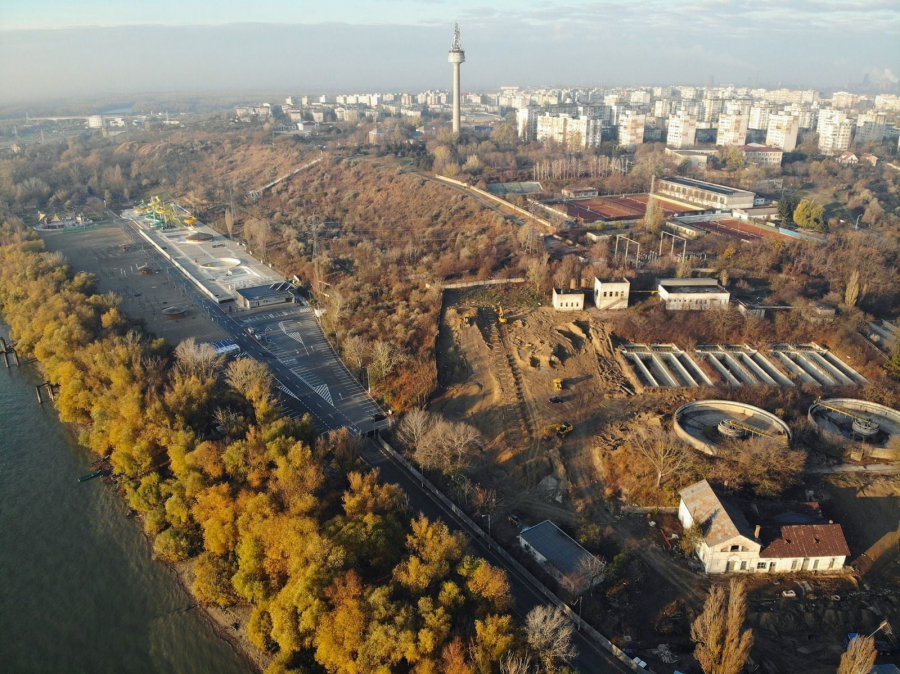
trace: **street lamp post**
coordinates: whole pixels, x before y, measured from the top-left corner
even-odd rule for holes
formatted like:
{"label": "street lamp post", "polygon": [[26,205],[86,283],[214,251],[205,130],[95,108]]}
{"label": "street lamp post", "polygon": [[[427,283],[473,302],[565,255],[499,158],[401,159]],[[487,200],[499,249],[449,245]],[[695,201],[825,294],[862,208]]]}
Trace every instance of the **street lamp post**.
{"label": "street lamp post", "polygon": [[488,537],[488,544],[489,550],[492,549],[491,528],[491,515],[489,512],[488,514],[482,515],[482,519],[487,518],[488,526],[488,531],[487,529]]}

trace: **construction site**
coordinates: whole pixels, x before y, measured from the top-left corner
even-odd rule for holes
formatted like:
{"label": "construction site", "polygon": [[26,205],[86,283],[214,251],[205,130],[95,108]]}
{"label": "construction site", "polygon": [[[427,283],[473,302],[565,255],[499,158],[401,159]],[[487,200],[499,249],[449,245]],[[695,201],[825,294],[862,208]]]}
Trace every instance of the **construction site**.
{"label": "construction site", "polygon": [[482,468],[496,489],[507,490],[518,500],[535,496],[536,502],[564,502],[574,487],[590,485],[596,481],[592,455],[594,436],[605,423],[625,413],[626,400],[635,392],[616,364],[612,341],[602,324],[582,310],[561,315],[548,306],[505,308],[486,293],[473,289],[465,292],[447,291],[444,300],[445,305],[438,344],[438,366],[442,393],[429,407],[449,418],[468,421],[484,435],[487,447]]}

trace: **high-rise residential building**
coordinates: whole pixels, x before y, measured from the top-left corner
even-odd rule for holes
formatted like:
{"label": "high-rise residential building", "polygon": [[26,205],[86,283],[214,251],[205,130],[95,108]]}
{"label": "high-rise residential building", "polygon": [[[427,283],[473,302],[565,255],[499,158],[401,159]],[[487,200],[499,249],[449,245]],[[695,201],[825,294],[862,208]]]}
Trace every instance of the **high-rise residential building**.
{"label": "high-rise residential building", "polygon": [[851,108],[855,106],[859,99],[858,95],[845,92],[835,92],[832,96],[832,106],[835,108]]}
{"label": "high-rise residential building", "polygon": [[622,147],[633,147],[643,143],[644,129],[646,121],[646,115],[630,110],[621,113],[618,117],[618,144]]}
{"label": "high-rise residential building", "polygon": [[828,109],[820,111],[817,128],[817,132],[819,136],[819,150],[824,154],[833,154],[845,151],[849,148],[853,131],[853,124],[847,117],[846,113],[840,110]]}
{"label": "high-rise residential building", "polygon": [[641,90],[631,91],[630,95],[629,100],[632,105],[649,105],[651,101],[651,92]]}
{"label": "high-rise residential building", "polygon": [[668,133],[667,138],[667,145],[676,148],[692,147],[695,144],[697,121],[696,115],[682,112],[678,115],[669,119]]}
{"label": "high-rise residential building", "polygon": [[882,112],[877,112],[871,111],[859,115],[856,123],[855,142],[859,145],[870,142],[880,143],[885,138],[887,133],[886,114]]}
{"label": "high-rise residential building", "polygon": [[532,141],[538,138],[537,131],[539,118],[545,115],[557,115],[561,114],[574,115],[578,115],[582,114],[578,106],[570,105],[539,106],[535,105],[530,105],[518,109],[516,113],[517,126],[519,138],[524,141]]}
{"label": "high-rise residential building", "polygon": [[766,141],[766,145],[773,147],[780,148],[786,152],[792,152],[796,147],[799,128],[799,117],[786,113],[770,115],[767,130]]}
{"label": "high-rise residential building", "polygon": [[774,106],[766,104],[758,104],[751,107],[749,115],[748,128],[757,130],[768,129],[769,117],[774,111]]}
{"label": "high-rise residential building", "polygon": [[578,117],[567,114],[561,114],[555,115],[545,114],[537,117],[537,140],[544,142],[552,141],[569,148],[576,149],[599,146],[602,138],[602,120],[585,116]]}
{"label": "high-rise residential building", "polygon": [[746,144],[749,115],[739,113],[737,114],[723,114],[719,116],[719,122],[716,140],[716,145],[724,146],[733,145],[741,146]]}

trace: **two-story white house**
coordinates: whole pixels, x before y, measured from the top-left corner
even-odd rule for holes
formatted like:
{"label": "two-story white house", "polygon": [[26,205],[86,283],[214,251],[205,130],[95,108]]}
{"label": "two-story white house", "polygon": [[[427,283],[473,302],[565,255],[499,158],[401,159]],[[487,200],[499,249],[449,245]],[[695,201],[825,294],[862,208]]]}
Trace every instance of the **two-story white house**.
{"label": "two-story white house", "polygon": [[696,552],[706,572],[712,574],[736,572],[752,573],[799,572],[840,573],[850,552],[840,524],[818,523],[766,526],[751,526],[744,514],[733,505],[720,498],[708,482],[704,480],[682,489],[678,517],[686,531],[697,523],[703,535],[697,545]]}

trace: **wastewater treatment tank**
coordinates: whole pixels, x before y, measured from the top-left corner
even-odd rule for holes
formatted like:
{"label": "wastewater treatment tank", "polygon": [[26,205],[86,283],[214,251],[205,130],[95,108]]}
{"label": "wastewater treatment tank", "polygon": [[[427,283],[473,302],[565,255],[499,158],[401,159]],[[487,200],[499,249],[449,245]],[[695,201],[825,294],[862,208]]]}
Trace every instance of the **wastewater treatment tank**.
{"label": "wastewater treatment tank", "polygon": [[703,400],[685,404],[676,410],[674,417],[674,427],[677,435],[699,451],[712,456],[720,455],[720,446],[724,441],[747,439],[754,437],[764,437],[776,442],[787,444],[791,441],[791,431],[785,422],[775,415],[755,406],[724,400]]}
{"label": "wastewater treatment tank", "polygon": [[841,398],[819,399],[809,407],[808,417],[820,434],[832,442],[846,441],[866,443],[866,455],[873,458],[895,461],[900,461],[900,412],[880,404],[858,399]]}

